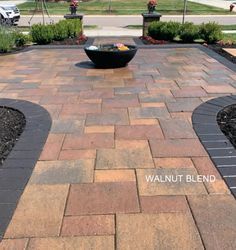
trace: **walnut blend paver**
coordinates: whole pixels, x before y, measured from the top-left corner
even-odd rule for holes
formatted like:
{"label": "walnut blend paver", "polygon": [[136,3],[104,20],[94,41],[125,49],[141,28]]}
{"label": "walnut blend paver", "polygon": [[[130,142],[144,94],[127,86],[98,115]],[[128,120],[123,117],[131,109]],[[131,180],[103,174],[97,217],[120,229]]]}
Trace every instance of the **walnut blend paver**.
{"label": "walnut blend paver", "polygon": [[[227,187],[215,168],[192,128],[191,115],[195,107],[207,100],[235,92],[236,74],[198,49],[140,49],[128,67],[116,69],[95,69],[85,62],[89,60],[81,49],[63,50],[35,50],[0,57],[0,98],[13,98],[26,100],[42,105],[51,115],[53,121],[50,133],[39,160],[25,189],[2,241],[0,245],[0,250],[108,250],[179,249],[234,250],[236,234],[236,204]],[[187,183],[186,176],[195,177],[199,174],[216,175],[216,183]],[[147,177],[174,175],[182,175],[183,181],[171,182],[147,181]],[[129,38],[123,40],[131,43]]]}

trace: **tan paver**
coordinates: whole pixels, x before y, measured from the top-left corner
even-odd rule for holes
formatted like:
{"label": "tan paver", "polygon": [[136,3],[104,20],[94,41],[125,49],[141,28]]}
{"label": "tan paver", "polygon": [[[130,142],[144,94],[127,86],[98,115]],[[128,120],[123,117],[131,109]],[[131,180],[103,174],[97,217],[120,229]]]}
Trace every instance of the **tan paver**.
{"label": "tan paver", "polygon": [[28,239],[5,239],[0,242],[0,250],[26,250],[28,242]]}
{"label": "tan paver", "polygon": [[172,157],[174,158],[154,158],[155,167],[158,168],[193,168],[194,166],[193,161],[192,163],[191,158],[176,158]]}
{"label": "tan paver", "polygon": [[188,197],[189,202],[191,208],[193,212],[193,215],[200,230],[203,241],[205,246],[207,250],[222,249],[227,249],[232,250],[236,248],[236,243],[235,239],[236,235],[236,223],[235,225],[236,217],[236,206],[235,199],[230,195],[212,195],[208,196],[194,196]]}
{"label": "tan paver", "polygon": [[117,215],[117,249],[120,250],[126,249],[133,250],[139,250],[168,249],[185,250],[194,249],[203,250],[204,248],[201,242],[201,240],[193,220],[189,214],[175,213],[162,213],[158,214],[145,214]]}
{"label": "tan paver", "polygon": [[[160,124],[164,134],[165,138],[172,139],[180,139],[197,138],[197,137],[189,121],[188,120],[180,119],[167,119],[169,120],[160,119]],[[156,137],[151,137],[154,138]]]}
{"label": "tan paver", "polygon": [[47,185],[29,185],[25,190],[22,196],[14,215],[4,237],[11,238],[31,237],[35,237],[58,236],[59,235],[67,196],[69,188],[69,185],[55,185],[51,186]]}
{"label": "tan paver", "polygon": [[134,170],[95,170],[95,182],[113,182],[136,181],[135,173]]}
{"label": "tan paver", "polygon": [[222,49],[231,55],[235,57],[236,57],[236,49],[232,48],[224,48]]}
{"label": "tan paver", "polygon": [[90,237],[71,237],[49,238],[39,238],[31,239],[29,245],[28,249],[31,250],[53,250],[51,249],[60,250],[76,250],[80,249],[93,250],[114,250],[114,237],[112,236],[92,236]]}
{"label": "tan paver", "polygon": [[201,144],[198,139],[186,139],[166,140],[159,140],[151,139],[150,142],[152,153],[152,154],[155,158],[158,157],[182,157],[207,156],[206,152]]}
{"label": "tan paver", "polygon": [[139,193],[142,196],[166,195],[178,195],[197,194],[195,195],[202,194],[207,194],[206,190],[202,182],[195,182],[193,178],[197,179],[196,178],[198,172],[194,169],[186,168],[188,169],[137,169],[137,177],[138,181]]}

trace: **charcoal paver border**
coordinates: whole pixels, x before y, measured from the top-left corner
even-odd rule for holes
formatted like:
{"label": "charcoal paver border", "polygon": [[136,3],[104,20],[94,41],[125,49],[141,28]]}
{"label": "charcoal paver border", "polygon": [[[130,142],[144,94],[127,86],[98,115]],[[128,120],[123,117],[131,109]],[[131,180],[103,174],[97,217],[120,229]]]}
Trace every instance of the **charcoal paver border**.
{"label": "charcoal paver border", "polygon": [[217,114],[222,110],[228,106],[235,105],[236,103],[236,95],[230,95],[232,96],[217,97],[219,98],[212,99],[204,103],[199,106],[193,111],[192,118],[193,127],[199,139],[219,172],[229,188],[231,192],[236,199],[236,149],[229,140],[223,133],[220,128],[217,122]]}
{"label": "charcoal paver border", "polygon": [[[6,229],[16,208],[18,202],[28,182],[37,161],[42,151],[50,130],[52,122],[51,117],[47,110],[37,104],[32,103],[27,101],[10,99],[0,99],[0,106],[14,109],[24,114],[26,120],[26,124],[24,130],[7,158],[0,167],[0,238],[0,242],[4,234]],[[32,140],[32,136],[36,137],[38,140]]]}

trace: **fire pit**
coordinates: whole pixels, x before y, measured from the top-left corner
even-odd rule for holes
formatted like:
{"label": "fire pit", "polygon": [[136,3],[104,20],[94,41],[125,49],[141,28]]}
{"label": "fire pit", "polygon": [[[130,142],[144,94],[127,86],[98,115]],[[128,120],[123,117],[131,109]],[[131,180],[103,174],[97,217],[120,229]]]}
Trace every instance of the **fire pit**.
{"label": "fire pit", "polygon": [[137,47],[132,45],[116,44],[107,44],[103,45],[86,47],[84,49],[87,55],[90,59],[95,65],[96,67],[101,68],[115,68],[124,67],[132,60],[135,55],[137,51]]}

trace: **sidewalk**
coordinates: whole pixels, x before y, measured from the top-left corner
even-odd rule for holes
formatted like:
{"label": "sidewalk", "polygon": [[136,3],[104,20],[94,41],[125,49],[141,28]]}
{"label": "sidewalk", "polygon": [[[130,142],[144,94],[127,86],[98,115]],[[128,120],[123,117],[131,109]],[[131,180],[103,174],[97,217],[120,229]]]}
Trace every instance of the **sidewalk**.
{"label": "sidewalk", "polygon": [[[201,4],[208,5],[221,8],[226,9],[230,10],[229,9],[230,4],[231,6],[231,3],[235,3],[236,2],[235,0],[233,1],[226,0],[228,1],[220,0],[188,0],[188,1],[197,3]],[[235,7],[233,11],[234,11],[235,13],[236,9]]]}
{"label": "sidewalk", "polygon": [[[99,16],[91,15],[85,15],[84,18],[84,25],[90,25],[107,26],[120,27],[124,27],[128,25],[142,25],[142,16],[140,15],[126,16],[119,16],[115,15],[109,16],[105,16],[97,15]],[[203,22],[207,22],[211,21],[212,22],[214,21],[219,23],[220,24],[235,24],[236,22],[236,15],[187,15],[186,17],[186,21],[192,22],[196,24],[199,24]],[[162,22],[163,21],[168,21],[170,20],[175,21],[182,22],[182,15],[167,15],[161,17]],[[19,23],[20,26],[28,26],[28,22],[31,16],[27,16],[23,15]],[[40,16],[36,15],[32,20],[32,24],[42,22],[42,16]],[[54,15],[56,16],[51,16],[54,21],[54,22],[58,22],[59,20],[63,19],[63,15],[57,16],[59,15]],[[50,22],[49,18],[47,21]]]}
{"label": "sidewalk", "polygon": [[142,35],[142,29],[130,29],[118,27],[105,26],[103,27],[99,27],[95,29],[84,29],[84,32],[86,36],[93,37],[100,37],[123,36],[138,37]]}

